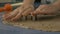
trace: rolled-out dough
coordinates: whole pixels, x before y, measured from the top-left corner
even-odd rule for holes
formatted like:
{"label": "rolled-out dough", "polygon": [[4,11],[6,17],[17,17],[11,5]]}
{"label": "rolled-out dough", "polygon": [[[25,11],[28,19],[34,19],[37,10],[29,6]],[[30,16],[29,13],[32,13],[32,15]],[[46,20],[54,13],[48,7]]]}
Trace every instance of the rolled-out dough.
{"label": "rolled-out dough", "polygon": [[55,18],[48,19],[45,17],[47,19],[43,19],[42,21],[42,19],[38,21],[23,21],[11,22],[3,20],[3,23],[6,24],[15,26],[24,28],[31,29],[39,30],[44,31],[57,32],[55,31],[60,32],[60,16],[57,17],[53,17]]}

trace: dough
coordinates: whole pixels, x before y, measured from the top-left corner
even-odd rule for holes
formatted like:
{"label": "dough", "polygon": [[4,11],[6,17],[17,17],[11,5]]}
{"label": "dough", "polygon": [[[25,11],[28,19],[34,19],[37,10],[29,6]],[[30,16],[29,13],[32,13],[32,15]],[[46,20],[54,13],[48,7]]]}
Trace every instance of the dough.
{"label": "dough", "polygon": [[56,17],[47,19],[45,16],[46,19],[41,19],[37,21],[30,21],[32,20],[28,21],[30,20],[26,21],[23,21],[11,22],[4,20],[3,21],[4,24],[6,24],[19,27],[30,29],[39,30],[43,31],[56,32],[60,32],[60,16]]}

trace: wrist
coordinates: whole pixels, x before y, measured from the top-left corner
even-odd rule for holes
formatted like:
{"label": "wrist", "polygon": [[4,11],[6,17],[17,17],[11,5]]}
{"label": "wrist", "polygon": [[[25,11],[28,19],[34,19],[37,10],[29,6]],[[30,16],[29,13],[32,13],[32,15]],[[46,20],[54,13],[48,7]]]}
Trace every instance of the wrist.
{"label": "wrist", "polygon": [[31,3],[33,5],[35,0],[24,0],[23,3],[26,4],[30,5]]}
{"label": "wrist", "polygon": [[22,4],[27,5],[33,5],[33,3],[29,3],[25,2]]}
{"label": "wrist", "polygon": [[23,1],[23,5],[33,5],[35,3],[27,2],[28,1]]}
{"label": "wrist", "polygon": [[59,10],[60,10],[60,2],[55,2],[57,3],[52,4],[52,6]]}
{"label": "wrist", "polygon": [[53,9],[58,10],[60,10],[60,5],[55,4],[51,4],[53,5],[50,5]]}

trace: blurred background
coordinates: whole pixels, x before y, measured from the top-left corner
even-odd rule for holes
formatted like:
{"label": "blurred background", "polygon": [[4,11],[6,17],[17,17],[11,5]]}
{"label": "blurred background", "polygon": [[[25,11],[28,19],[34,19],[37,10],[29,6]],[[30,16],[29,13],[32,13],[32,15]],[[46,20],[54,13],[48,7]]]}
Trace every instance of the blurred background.
{"label": "blurred background", "polygon": [[11,2],[19,2],[23,0],[0,0],[0,3]]}
{"label": "blurred background", "polygon": [[[7,3],[13,3],[11,4],[21,2],[24,0],[0,0],[0,7]],[[55,2],[57,0],[41,0],[41,4],[47,4]]]}
{"label": "blurred background", "polygon": [[[36,30],[26,29],[17,27],[6,25],[2,23],[2,17],[3,13],[0,13],[0,34],[60,34],[60,32],[45,32]],[[0,7],[4,6],[4,4],[9,3],[13,4],[16,3],[24,1],[22,0],[0,0]],[[46,1],[45,0],[42,0],[41,2],[42,4],[46,4]],[[47,1],[49,4],[50,2],[51,1]],[[54,0],[50,0],[52,1]]]}
{"label": "blurred background", "polygon": [[4,6],[4,4],[9,3],[11,4],[16,3],[22,2],[24,0],[0,0],[0,7]]}

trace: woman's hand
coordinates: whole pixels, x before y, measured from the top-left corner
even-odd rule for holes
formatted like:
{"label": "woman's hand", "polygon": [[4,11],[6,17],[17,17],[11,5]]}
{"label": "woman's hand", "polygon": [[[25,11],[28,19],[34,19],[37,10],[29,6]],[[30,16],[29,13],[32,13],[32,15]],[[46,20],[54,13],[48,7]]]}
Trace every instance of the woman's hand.
{"label": "woman's hand", "polygon": [[33,5],[29,4],[27,5],[25,4],[21,6],[16,9],[8,14],[3,15],[4,20],[8,20],[15,21],[19,19],[20,18],[22,17],[20,16],[25,16],[29,15],[33,10],[34,12],[34,8]]}
{"label": "woman's hand", "polygon": [[51,6],[49,5],[41,5],[31,14],[34,15],[40,14],[47,15],[55,15],[59,13],[57,8],[52,5]]}

